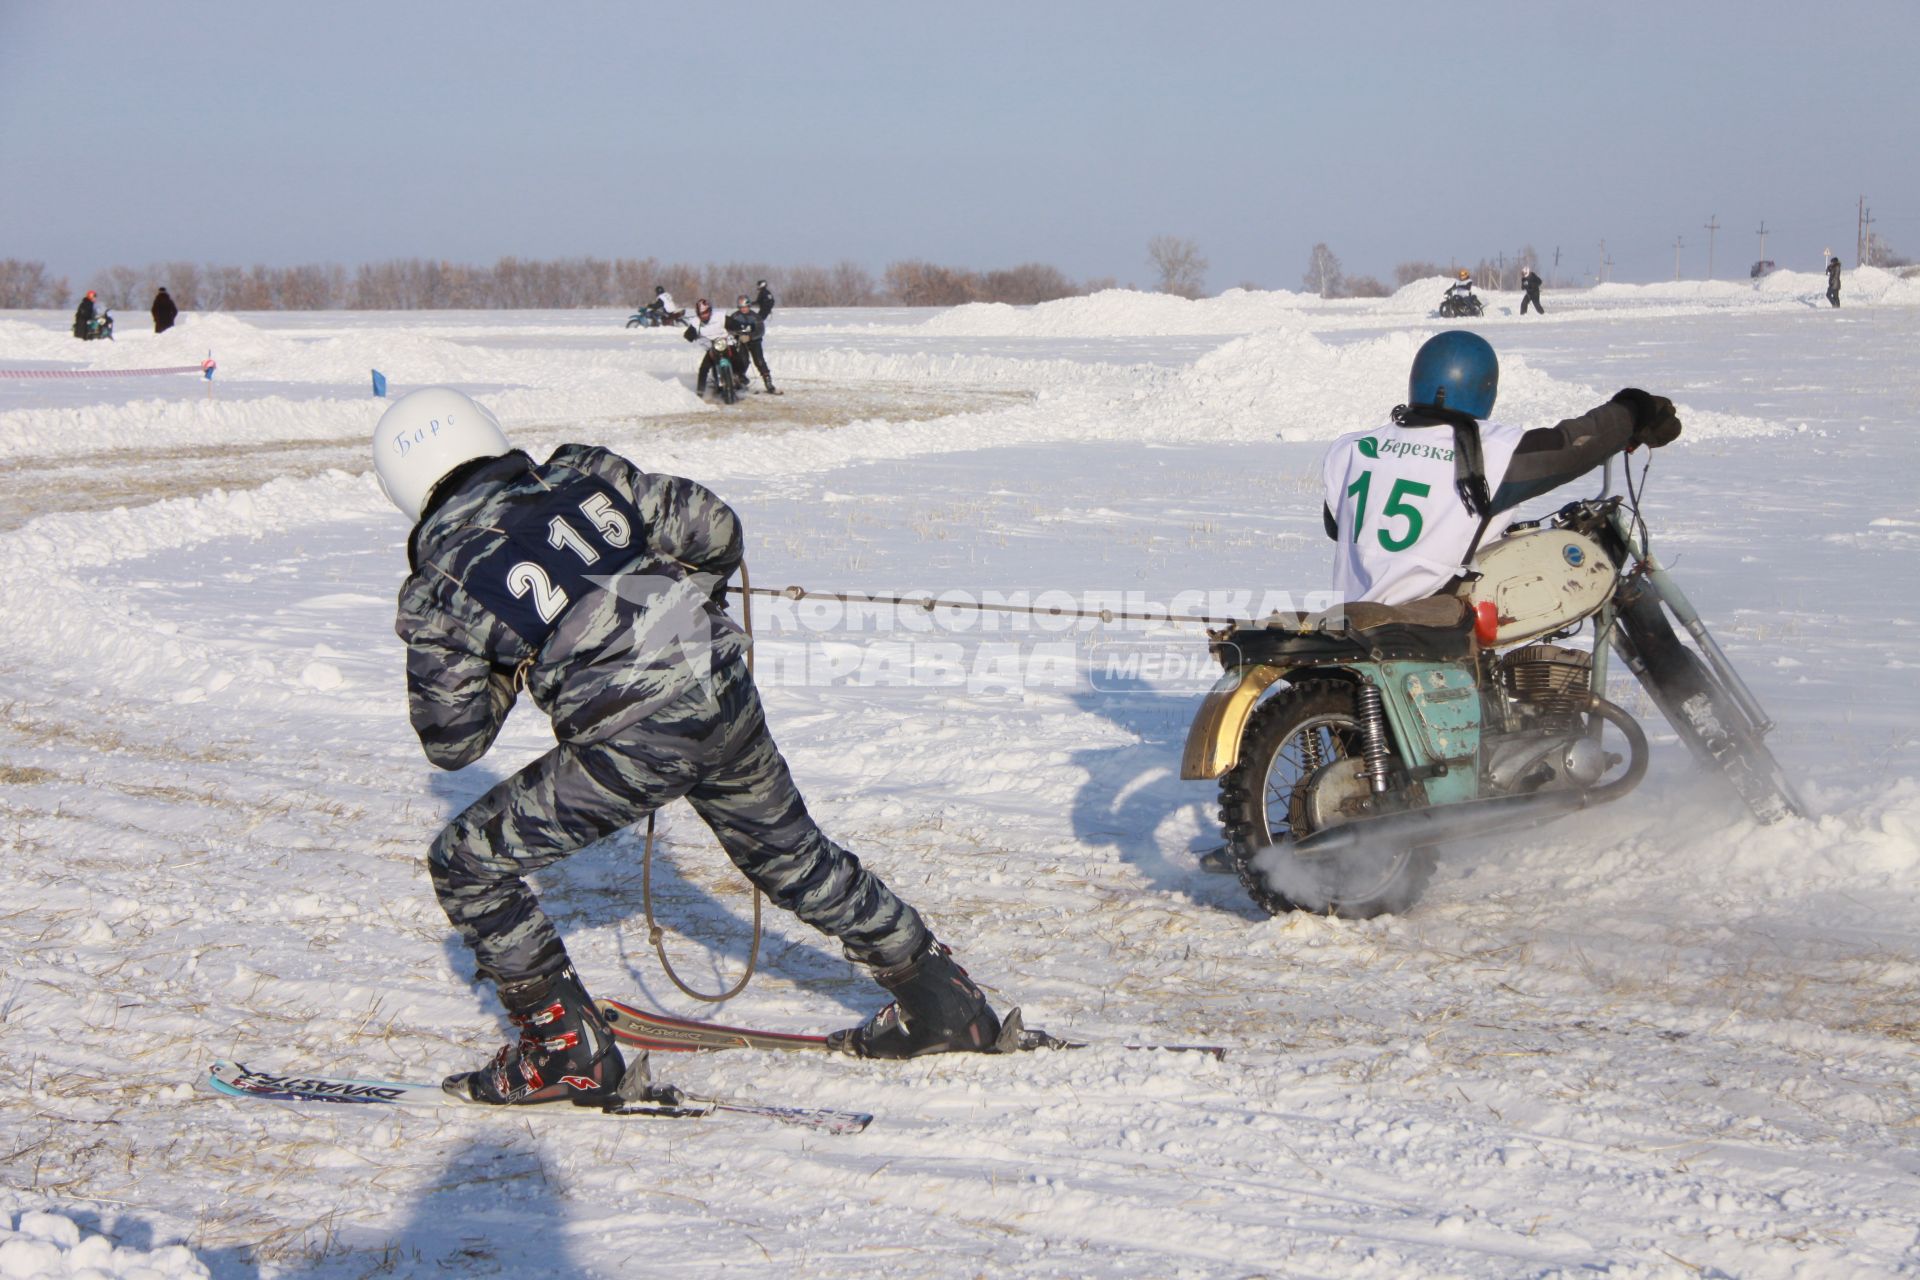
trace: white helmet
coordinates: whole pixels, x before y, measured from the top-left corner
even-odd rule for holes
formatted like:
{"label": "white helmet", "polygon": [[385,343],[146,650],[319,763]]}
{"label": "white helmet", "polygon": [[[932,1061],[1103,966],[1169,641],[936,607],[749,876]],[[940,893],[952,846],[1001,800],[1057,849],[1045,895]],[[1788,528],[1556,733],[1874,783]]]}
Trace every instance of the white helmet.
{"label": "white helmet", "polygon": [[453,389],[436,387],[413,391],[394,402],[380,418],[373,437],[374,468],[382,490],[401,512],[416,522],[434,486],[454,468],[472,459],[505,455],[512,447],[494,415],[471,398]]}

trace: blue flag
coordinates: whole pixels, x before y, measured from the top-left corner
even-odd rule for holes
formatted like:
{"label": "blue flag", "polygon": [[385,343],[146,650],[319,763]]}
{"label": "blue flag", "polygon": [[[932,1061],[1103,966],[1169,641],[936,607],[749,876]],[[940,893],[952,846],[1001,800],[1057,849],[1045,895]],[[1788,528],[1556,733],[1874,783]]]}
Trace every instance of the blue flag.
{"label": "blue flag", "polygon": [[372,381],[372,394],[376,397],[385,397],[387,389],[387,382],[384,374],[375,368],[371,371]]}

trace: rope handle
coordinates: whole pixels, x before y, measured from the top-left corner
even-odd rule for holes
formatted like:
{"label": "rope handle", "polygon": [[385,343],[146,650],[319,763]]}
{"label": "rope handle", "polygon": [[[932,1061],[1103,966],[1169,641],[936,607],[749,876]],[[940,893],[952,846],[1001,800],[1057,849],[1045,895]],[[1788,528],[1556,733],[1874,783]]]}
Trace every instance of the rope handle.
{"label": "rope handle", "polygon": [[664,973],[679,990],[692,998],[709,1003],[721,1003],[741,993],[747,986],[756,970],[762,939],[762,895],[756,886],[753,890],[753,926],[751,947],[745,970],[733,986],[717,994],[706,993],[694,989],[676,973],[664,947],[664,929],[655,922],[651,884],[651,868],[655,839],[655,814],[649,814],[643,859],[643,900],[649,940],[660,960]]}
{"label": "rope handle", "polygon": [[[665,930],[655,921],[651,883],[651,868],[655,844],[656,812],[648,814],[643,859],[643,902],[649,940],[659,958],[665,975],[684,994],[706,1003],[723,1003],[744,991],[756,970],[763,936],[762,921],[763,894],[753,885],[753,923],[750,950],[745,970],[733,986],[715,995],[695,990],[676,973],[664,947]],[[751,676],[753,670],[751,586],[744,559],[740,566],[742,583],[741,596],[744,618],[744,629],[748,638],[747,665]]]}

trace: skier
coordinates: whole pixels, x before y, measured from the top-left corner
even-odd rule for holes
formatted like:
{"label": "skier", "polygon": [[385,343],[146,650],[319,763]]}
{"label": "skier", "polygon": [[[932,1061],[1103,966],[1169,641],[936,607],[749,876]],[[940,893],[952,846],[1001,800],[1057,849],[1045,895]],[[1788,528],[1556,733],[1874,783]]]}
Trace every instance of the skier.
{"label": "skier", "polygon": [[746,294],[738,295],[736,311],[728,315],[725,320],[726,331],[733,334],[745,348],[762,379],[767,394],[782,395],[773,384],[762,346],[765,329],[764,320],[751,309],[751,301]]}
{"label": "skier", "polygon": [[1520,280],[1523,296],[1521,314],[1526,315],[1530,305],[1538,314],[1544,314],[1539,295],[1542,279],[1531,265],[1524,267]]}
{"label": "skier", "polygon": [[767,280],[762,279],[757,282],[757,292],[754,299],[754,303],[758,316],[764,321],[769,317],[776,304],[776,300],[769,287]]}
{"label": "skier", "polygon": [[76,309],[73,325],[73,335],[84,340],[92,340],[95,336],[93,331],[97,316],[97,291],[87,290]]}
{"label": "skier", "polygon": [[1618,452],[1670,444],[1683,429],[1670,400],[1629,387],[1581,416],[1533,430],[1488,421],[1498,389],[1498,359],[1489,343],[1468,331],[1441,332],[1421,346],[1411,368],[1408,403],[1394,408],[1389,426],[1344,435],[1331,446],[1323,463],[1325,530],[1337,544],[1333,586],[1342,599],[1396,605],[1448,591],[1457,583],[1493,516],[1579,477]]}
{"label": "skier", "polygon": [[1837,309],[1840,305],[1840,296],[1842,264],[1837,257],[1830,254],[1826,269],[1828,284],[1826,295],[1832,307]]}
{"label": "skier", "polygon": [[164,332],[174,325],[179,309],[165,287],[160,286],[150,308],[156,334]]}
{"label": "skier", "polygon": [[429,387],[401,398],[382,415],[373,438],[374,469],[385,494],[414,523],[395,629],[405,643],[410,716],[429,760],[457,770],[484,755],[523,688],[551,718],[558,744],[460,813],[433,841],[427,862],[438,899],[522,1034],[480,1069],[448,1077],[448,1090],[490,1104],[606,1103],[625,1076],[625,1061],[524,878],[684,795],[719,838],[733,862],[775,902],[841,942],[849,957],[868,966],[894,1000],[860,1026],[832,1033],[831,1047],[873,1059],[996,1049],[1001,1023],[984,996],[912,908],[815,825],[770,734],[744,655],[748,641],[723,612],[724,584],[743,558],[738,517],[711,491],[688,479],[647,473],[603,447],[563,444],[544,464],[513,448],[490,412],[456,390]]}

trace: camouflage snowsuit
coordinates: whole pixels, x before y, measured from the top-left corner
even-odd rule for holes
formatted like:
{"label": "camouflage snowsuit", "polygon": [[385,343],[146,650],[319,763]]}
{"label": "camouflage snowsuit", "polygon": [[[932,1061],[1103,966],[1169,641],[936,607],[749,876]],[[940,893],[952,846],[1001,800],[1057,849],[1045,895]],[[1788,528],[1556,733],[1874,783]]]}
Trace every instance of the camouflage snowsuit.
{"label": "camouflage snowsuit", "polygon": [[406,644],[410,717],[430,761],[447,770],[469,765],[489,749],[522,686],[552,719],[558,746],[485,794],[441,832],[428,854],[431,876],[442,907],[487,974],[502,982],[555,972],[568,962],[564,948],[523,878],[684,795],[715,833],[735,864],[776,903],[842,943],[851,957],[872,964],[897,964],[921,945],[927,934],[919,915],[814,824],[770,735],[744,656],[748,641],[722,610],[720,587],[741,561],[741,532],[736,514],[708,489],[685,478],[647,474],[603,448],[565,444],[543,465],[518,452],[468,464],[444,481],[409,541],[411,573],[400,593],[396,631]]}

